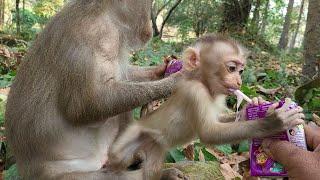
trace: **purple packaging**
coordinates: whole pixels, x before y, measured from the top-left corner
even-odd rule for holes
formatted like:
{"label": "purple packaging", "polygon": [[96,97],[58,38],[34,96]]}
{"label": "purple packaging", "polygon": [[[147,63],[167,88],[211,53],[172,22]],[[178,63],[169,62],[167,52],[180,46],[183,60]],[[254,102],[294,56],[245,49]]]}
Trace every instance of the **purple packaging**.
{"label": "purple packaging", "polygon": [[165,77],[166,77],[181,70],[183,66],[183,62],[180,60],[174,59],[172,60],[168,63],[167,68],[165,72]]}
{"label": "purple packaging", "polygon": [[[269,157],[267,155],[262,149],[262,139],[252,139],[250,150],[250,168],[251,176],[264,176],[275,177],[279,176],[283,177],[287,176],[287,173],[283,166]],[[286,141],[290,141],[297,146],[303,149],[307,149],[304,130],[303,125],[299,125],[295,127],[279,134],[268,137],[268,138]],[[246,110],[247,120],[259,120],[265,117],[268,109],[273,103],[267,103],[262,105],[256,106],[248,106]],[[292,103],[288,108],[291,109],[297,107],[296,103]],[[279,109],[284,103],[284,101],[279,101]]]}

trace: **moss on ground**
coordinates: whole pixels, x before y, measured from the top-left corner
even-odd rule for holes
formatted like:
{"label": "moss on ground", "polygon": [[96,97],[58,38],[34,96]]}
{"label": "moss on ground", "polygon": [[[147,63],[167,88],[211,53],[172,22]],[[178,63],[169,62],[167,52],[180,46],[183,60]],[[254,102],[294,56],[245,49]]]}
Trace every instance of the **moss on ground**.
{"label": "moss on ground", "polygon": [[223,180],[224,178],[221,172],[220,173],[219,163],[217,162],[207,161],[209,162],[196,162],[186,161],[188,162],[170,163],[166,163],[164,167],[165,168],[171,168],[173,167],[178,169],[184,173],[190,180],[209,180],[207,179],[214,180]]}

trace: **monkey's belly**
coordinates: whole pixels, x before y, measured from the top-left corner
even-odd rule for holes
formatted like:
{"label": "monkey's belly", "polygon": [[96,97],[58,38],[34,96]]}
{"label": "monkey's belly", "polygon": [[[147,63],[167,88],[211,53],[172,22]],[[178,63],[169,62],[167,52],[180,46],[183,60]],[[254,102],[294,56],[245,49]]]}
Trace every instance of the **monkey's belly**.
{"label": "monkey's belly", "polygon": [[55,169],[61,167],[66,167],[63,169],[58,170],[61,171],[67,172],[78,171],[95,171],[100,169],[107,160],[107,156],[108,150],[110,146],[113,142],[117,135],[119,125],[117,117],[109,119],[103,124],[92,125],[78,131],[76,130],[68,133],[71,134],[65,135],[64,139],[57,148],[57,151],[63,158],[57,161],[50,162],[50,166]]}

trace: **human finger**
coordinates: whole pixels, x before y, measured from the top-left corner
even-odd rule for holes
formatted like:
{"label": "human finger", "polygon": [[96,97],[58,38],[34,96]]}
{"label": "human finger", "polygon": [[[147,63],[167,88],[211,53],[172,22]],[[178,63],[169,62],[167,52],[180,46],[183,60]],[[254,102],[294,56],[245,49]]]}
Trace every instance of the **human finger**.
{"label": "human finger", "polygon": [[307,145],[312,149],[314,150],[315,149],[320,145],[320,129],[315,129],[311,126],[309,125],[305,125],[307,126],[304,126],[306,138]]}

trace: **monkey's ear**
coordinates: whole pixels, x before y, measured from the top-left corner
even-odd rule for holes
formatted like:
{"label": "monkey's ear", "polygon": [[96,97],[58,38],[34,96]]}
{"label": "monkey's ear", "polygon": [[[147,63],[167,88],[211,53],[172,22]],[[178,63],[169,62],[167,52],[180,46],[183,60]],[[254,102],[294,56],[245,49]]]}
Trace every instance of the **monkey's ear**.
{"label": "monkey's ear", "polygon": [[193,48],[190,47],[185,50],[183,55],[184,65],[187,70],[193,70],[197,68],[200,64],[200,59],[199,50],[194,48]]}

